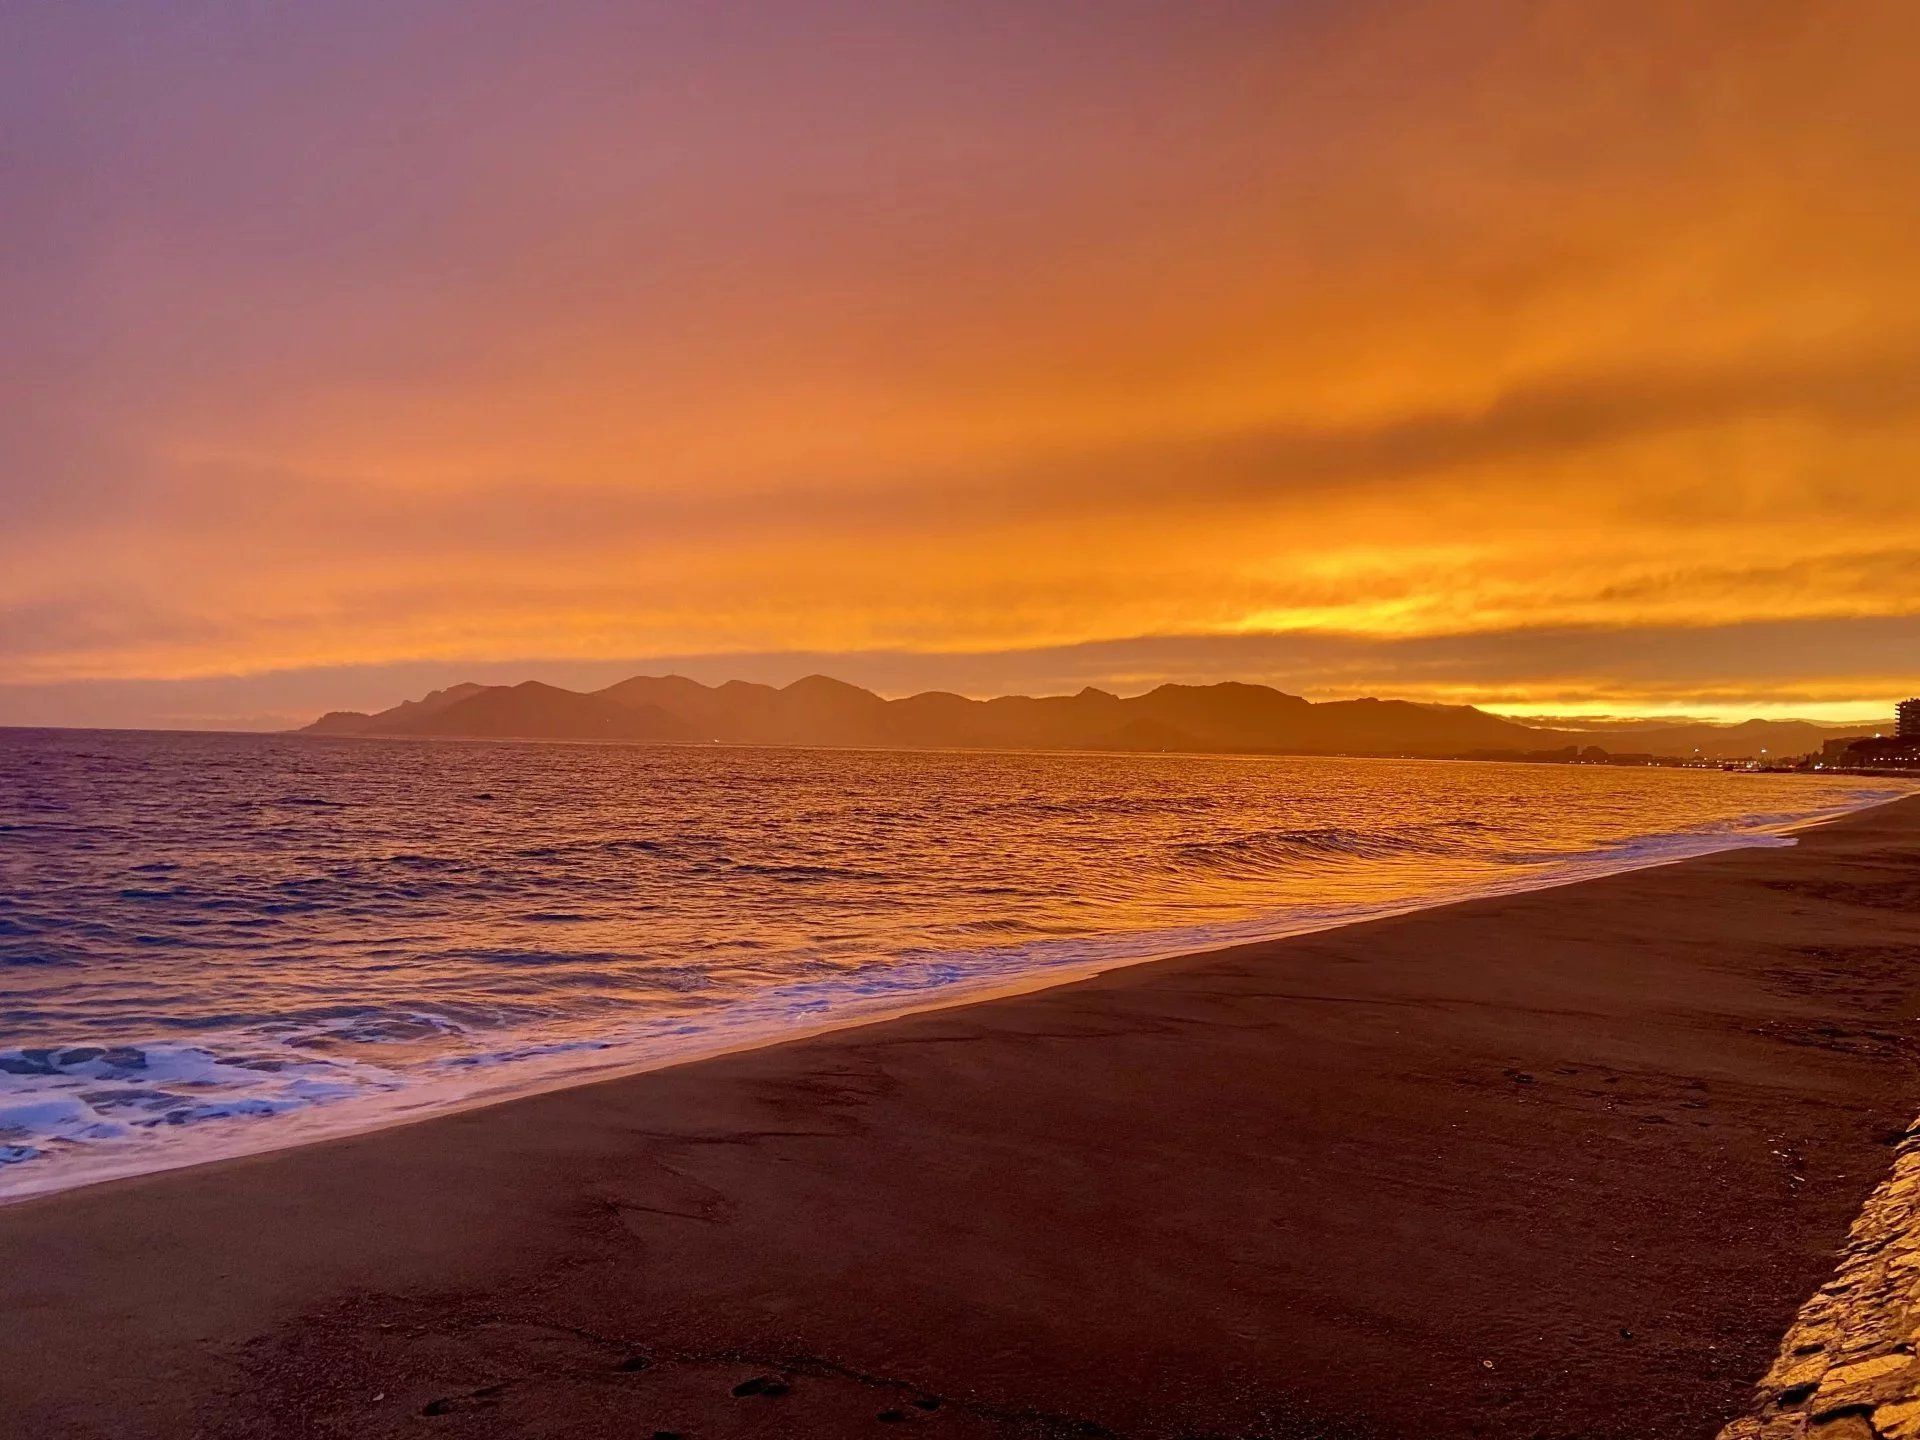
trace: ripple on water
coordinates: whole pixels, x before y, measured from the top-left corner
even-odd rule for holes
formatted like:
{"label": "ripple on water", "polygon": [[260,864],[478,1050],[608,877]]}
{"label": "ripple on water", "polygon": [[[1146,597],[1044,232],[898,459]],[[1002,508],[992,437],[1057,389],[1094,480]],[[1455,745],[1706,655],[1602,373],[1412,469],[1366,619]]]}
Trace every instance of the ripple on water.
{"label": "ripple on water", "polygon": [[1062,973],[1745,843],[1768,843],[1790,824],[1872,799],[1857,781],[1688,772],[1270,758],[850,752],[693,747],[306,742],[289,736],[0,734],[0,1078],[0,1196],[68,1184],[112,1168],[145,1168],[458,1103],[469,1096],[913,1005],[1029,974]]}

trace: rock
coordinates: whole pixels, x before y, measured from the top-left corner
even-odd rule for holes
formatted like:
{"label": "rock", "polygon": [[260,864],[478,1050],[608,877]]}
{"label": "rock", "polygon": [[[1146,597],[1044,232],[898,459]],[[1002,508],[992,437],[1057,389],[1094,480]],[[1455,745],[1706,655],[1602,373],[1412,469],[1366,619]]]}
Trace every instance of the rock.
{"label": "rock", "polygon": [[1913,1356],[1905,1354],[1884,1354],[1836,1367],[1825,1374],[1811,1403],[1810,1412],[1816,1422],[1850,1408],[1870,1408],[1879,1403],[1914,1397],[1915,1361]]}

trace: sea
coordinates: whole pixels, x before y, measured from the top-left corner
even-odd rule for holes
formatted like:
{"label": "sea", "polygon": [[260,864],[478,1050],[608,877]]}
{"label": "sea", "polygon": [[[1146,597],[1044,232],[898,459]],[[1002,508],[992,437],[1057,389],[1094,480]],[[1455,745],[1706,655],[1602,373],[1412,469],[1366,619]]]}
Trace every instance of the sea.
{"label": "sea", "polygon": [[1373,759],[376,740],[229,734],[0,730],[0,1200],[373,1128],[512,1096],[1191,951],[1324,928],[1453,901],[1549,886],[1731,847],[1792,844],[1793,829],[1907,792],[1898,782],[1808,775]]}

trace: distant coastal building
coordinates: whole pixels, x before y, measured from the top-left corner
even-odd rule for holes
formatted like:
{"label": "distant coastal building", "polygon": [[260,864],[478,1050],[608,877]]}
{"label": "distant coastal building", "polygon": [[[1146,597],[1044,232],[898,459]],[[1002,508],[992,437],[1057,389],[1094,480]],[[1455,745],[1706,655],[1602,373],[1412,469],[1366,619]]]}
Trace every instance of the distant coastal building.
{"label": "distant coastal building", "polygon": [[1897,703],[1895,734],[1840,742],[1831,742],[1823,748],[1822,765],[1830,769],[1920,771],[1920,696]]}

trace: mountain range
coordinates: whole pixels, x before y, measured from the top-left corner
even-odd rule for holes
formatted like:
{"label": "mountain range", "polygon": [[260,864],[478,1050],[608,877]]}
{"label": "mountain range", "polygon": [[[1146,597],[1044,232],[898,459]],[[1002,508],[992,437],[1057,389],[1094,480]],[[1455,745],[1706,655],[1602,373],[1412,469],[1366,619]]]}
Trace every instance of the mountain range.
{"label": "mountain range", "polygon": [[1168,684],[1130,698],[1091,688],[1066,696],[975,699],[939,691],[890,700],[848,683],[815,674],[783,687],[737,681],[712,686],[671,675],[634,677],[584,694],[531,680],[517,685],[459,684],[374,714],[332,711],[301,732],[321,735],[543,739],[930,748],[992,748],[1401,755],[1443,757],[1584,750],[1604,742],[1605,751],[1709,759],[1802,754],[1842,735],[1872,733],[1872,727],[1831,727],[1803,721],[1750,721],[1740,725],[1660,725],[1593,732],[1535,727],[1472,707],[1373,699],[1315,702],[1265,686],[1233,682],[1202,686]]}

